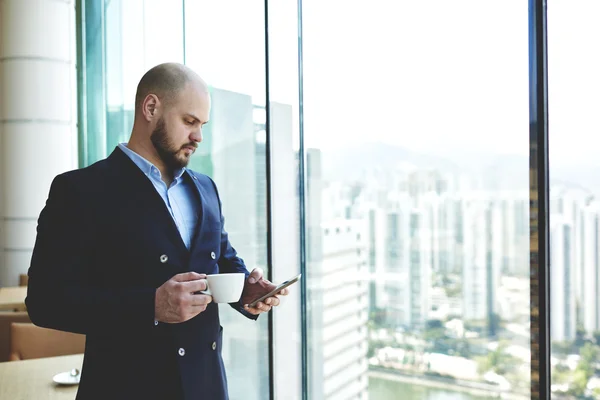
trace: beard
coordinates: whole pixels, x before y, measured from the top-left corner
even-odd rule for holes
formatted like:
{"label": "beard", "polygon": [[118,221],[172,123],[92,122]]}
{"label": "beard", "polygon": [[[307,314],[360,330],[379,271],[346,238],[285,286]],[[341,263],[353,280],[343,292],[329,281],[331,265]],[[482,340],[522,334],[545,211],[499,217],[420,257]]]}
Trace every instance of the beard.
{"label": "beard", "polygon": [[151,135],[151,141],[159,156],[164,163],[166,167],[174,171],[186,167],[188,164],[191,158],[179,153],[184,147],[189,146],[196,147],[196,143],[188,143],[178,148],[176,146],[169,137],[164,119],[161,117]]}

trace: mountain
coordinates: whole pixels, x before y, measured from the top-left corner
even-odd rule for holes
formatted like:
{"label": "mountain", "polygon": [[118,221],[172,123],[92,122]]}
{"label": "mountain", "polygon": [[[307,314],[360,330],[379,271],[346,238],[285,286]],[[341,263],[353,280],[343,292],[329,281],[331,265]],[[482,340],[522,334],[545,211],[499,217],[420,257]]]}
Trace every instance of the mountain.
{"label": "mountain", "polygon": [[362,175],[363,171],[367,168],[391,169],[403,163],[410,163],[420,169],[437,169],[443,171],[458,172],[459,168],[453,163],[441,157],[417,153],[405,148],[378,142],[371,142],[366,144],[354,145],[342,145],[333,149],[322,150],[322,170],[324,179],[329,180],[349,182],[354,180]]}
{"label": "mountain", "polygon": [[[328,180],[350,182],[360,179],[367,168],[391,169],[403,163],[409,163],[420,169],[436,169],[443,172],[463,175],[479,182],[480,188],[490,190],[526,190],[529,186],[529,155],[509,154],[496,154],[492,152],[472,151],[466,146],[459,150],[436,148],[427,153],[418,152],[402,147],[379,142],[370,142],[365,144],[340,145],[339,147],[322,150],[323,179]],[[571,163],[551,162],[550,171],[551,183],[586,189],[600,194],[600,164],[587,162]]]}

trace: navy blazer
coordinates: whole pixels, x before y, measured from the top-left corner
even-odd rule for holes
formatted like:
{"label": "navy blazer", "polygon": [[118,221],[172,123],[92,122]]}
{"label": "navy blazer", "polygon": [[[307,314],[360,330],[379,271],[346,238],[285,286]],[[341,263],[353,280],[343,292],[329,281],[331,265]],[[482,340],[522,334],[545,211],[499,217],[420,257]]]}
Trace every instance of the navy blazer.
{"label": "navy blazer", "polygon": [[[227,380],[221,355],[222,335],[217,305],[211,302],[206,310],[191,320],[178,324],[154,324],[155,290],[176,274],[191,271],[208,274],[249,271],[228,240],[216,185],[209,177],[189,170],[183,179],[194,179],[201,211],[190,250],[186,247],[162,199],[148,178],[118,147],[109,157],[88,167],[57,176],[53,181],[47,202],[39,217],[36,241],[31,262],[26,303],[31,320],[37,325],[86,335],[86,349],[77,399],[199,399],[216,400],[227,399]],[[245,313],[239,302],[231,305],[249,318],[257,318]]]}

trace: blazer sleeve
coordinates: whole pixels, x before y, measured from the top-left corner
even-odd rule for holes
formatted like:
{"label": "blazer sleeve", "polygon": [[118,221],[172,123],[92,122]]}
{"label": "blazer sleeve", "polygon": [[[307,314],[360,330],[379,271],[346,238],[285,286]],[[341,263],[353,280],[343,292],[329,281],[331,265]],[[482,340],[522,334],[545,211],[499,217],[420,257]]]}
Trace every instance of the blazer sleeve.
{"label": "blazer sleeve", "polygon": [[85,196],[72,181],[68,175],[64,174],[55,178],[52,184],[47,202],[38,219],[37,235],[29,271],[29,279],[26,304],[29,315],[34,324],[44,327],[84,334],[105,334],[142,329],[150,329],[154,326],[155,298],[155,289],[150,288],[128,289],[107,289],[94,286],[90,270],[87,266],[102,239],[95,236],[90,216],[93,209],[88,205],[93,202],[90,195]]}
{"label": "blazer sleeve", "polygon": [[[221,225],[221,234],[220,251],[219,266],[220,270],[226,273],[231,273],[242,272],[248,277],[250,273],[247,268],[242,258],[239,257],[236,251],[232,246],[229,240],[228,235],[225,229],[225,220],[222,211],[222,205],[215,182],[210,177],[209,179],[212,184],[218,199]],[[256,320],[259,316],[248,313],[244,309],[241,300],[235,303],[231,303],[230,306],[245,316],[250,319]]]}

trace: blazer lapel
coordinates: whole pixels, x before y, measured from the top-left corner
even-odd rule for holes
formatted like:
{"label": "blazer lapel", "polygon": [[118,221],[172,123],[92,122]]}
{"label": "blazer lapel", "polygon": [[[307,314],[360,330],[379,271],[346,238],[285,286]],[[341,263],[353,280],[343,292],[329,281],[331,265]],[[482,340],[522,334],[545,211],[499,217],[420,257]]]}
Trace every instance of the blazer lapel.
{"label": "blazer lapel", "polygon": [[179,251],[188,253],[188,249],[185,245],[177,227],[162,198],[150,180],[138,167],[132,160],[117,147],[109,157],[108,160],[113,167],[115,181],[119,183],[119,186],[125,196],[130,197],[134,203],[141,210],[142,217],[155,219],[157,228],[165,231],[166,235],[172,243]]}
{"label": "blazer lapel", "polygon": [[204,187],[200,183],[198,179],[191,170],[187,170],[187,172],[191,177],[193,182],[196,189],[199,201],[199,214],[194,236],[191,242],[192,244],[190,249],[192,252],[196,245],[197,240],[202,237],[205,224],[204,222],[206,217],[205,202],[206,196],[207,194]]}

